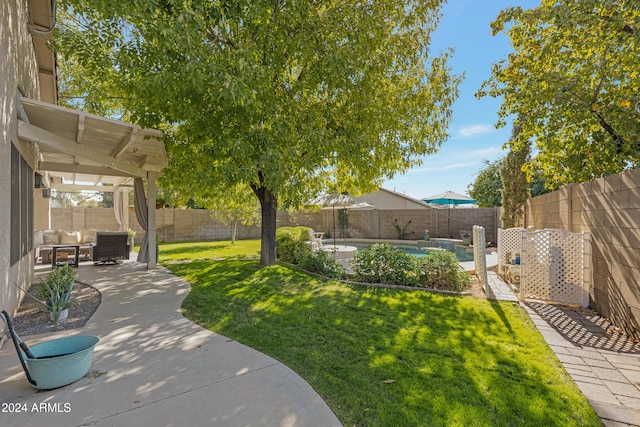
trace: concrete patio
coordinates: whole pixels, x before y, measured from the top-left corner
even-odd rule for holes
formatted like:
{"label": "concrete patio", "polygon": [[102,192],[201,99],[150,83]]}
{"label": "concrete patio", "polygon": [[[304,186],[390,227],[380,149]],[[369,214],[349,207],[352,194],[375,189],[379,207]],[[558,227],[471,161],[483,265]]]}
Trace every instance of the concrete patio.
{"label": "concrete patio", "polygon": [[[162,267],[147,271],[145,264],[128,261],[118,265],[95,266],[90,263],[80,265],[79,280],[95,287],[102,293],[102,303],[84,328],[44,335],[24,337],[28,345],[62,336],[77,335],[94,335],[100,338],[89,374],[73,384],[55,390],[36,391],[28,383],[11,342],[5,342],[0,352],[0,403],[16,403],[27,412],[0,412],[0,425],[5,426],[115,426],[138,425],[171,426],[199,425],[230,426],[340,426],[340,422],[322,399],[303,379],[278,361],[239,343],[201,328],[182,316],[179,310],[182,301],[189,292],[189,284]],[[53,413],[37,412],[43,402]]]}

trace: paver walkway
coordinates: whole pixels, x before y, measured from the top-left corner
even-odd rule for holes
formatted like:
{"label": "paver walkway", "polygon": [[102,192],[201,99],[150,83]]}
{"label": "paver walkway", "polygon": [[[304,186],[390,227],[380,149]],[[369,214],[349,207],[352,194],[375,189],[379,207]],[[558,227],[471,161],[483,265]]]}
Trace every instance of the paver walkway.
{"label": "paver walkway", "polygon": [[[527,303],[522,305],[534,323],[578,387],[589,401],[606,427],[640,426],[640,344],[631,342],[627,336],[616,332],[609,322],[590,309],[575,309],[541,303]],[[489,272],[490,299],[518,301],[508,285],[501,280],[495,273]]]}

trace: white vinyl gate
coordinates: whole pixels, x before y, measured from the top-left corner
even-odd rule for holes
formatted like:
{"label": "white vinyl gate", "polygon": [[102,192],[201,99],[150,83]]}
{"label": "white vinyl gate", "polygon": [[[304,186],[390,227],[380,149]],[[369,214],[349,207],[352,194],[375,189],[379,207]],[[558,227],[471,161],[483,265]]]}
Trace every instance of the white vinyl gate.
{"label": "white vinyl gate", "polygon": [[547,229],[530,232],[520,229],[513,229],[518,231],[509,234],[510,237],[518,236],[520,240],[519,249],[513,238],[505,247],[504,255],[499,249],[499,258],[506,261],[506,253],[520,253],[520,300],[533,299],[547,302],[582,306],[587,308],[589,301],[589,293],[592,281],[591,250],[590,234],[586,232],[577,233],[556,229]]}

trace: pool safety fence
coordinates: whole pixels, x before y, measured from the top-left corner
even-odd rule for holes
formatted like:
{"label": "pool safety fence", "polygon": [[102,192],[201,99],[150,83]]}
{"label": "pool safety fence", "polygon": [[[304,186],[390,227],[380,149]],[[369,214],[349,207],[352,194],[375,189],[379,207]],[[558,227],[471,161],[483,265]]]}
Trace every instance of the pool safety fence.
{"label": "pool safety fence", "polygon": [[589,232],[573,232],[557,229],[546,229],[535,231],[521,229],[498,230],[499,271],[510,279],[519,289],[520,301],[539,300],[544,302],[582,306],[586,308],[589,303],[589,295],[593,281],[591,239]]}

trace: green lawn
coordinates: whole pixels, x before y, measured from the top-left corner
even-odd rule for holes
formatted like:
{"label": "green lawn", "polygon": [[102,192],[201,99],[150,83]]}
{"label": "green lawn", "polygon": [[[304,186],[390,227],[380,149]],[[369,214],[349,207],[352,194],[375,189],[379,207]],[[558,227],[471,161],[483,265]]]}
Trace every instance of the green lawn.
{"label": "green lawn", "polygon": [[237,240],[234,245],[229,241],[188,242],[184,243],[160,243],[160,261],[193,260],[202,260],[220,258],[248,258],[259,259],[260,251],[260,240]]}
{"label": "green lawn", "polygon": [[[366,288],[318,279],[284,266],[261,268],[255,260],[228,259],[167,266],[193,284],[192,291],[183,304],[184,315],[209,329],[257,349],[281,361],[305,378],[324,398],[345,426],[497,426],[570,426],[601,425],[600,421],[521,308],[508,302],[490,302],[469,297],[454,297],[424,292]],[[227,249],[222,242],[205,244],[161,245],[161,259],[218,258]]]}

